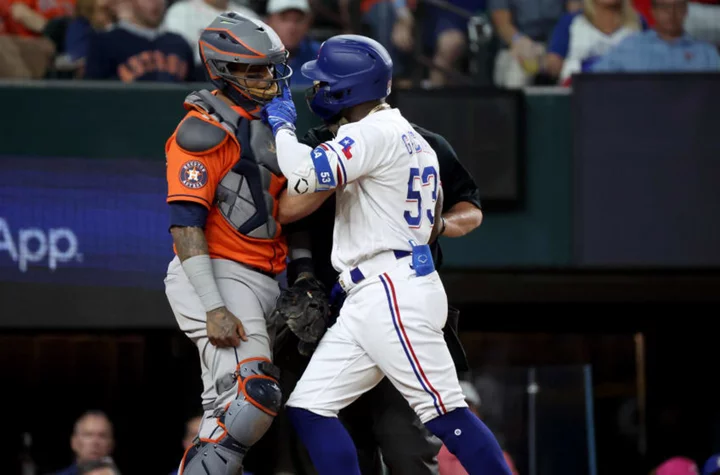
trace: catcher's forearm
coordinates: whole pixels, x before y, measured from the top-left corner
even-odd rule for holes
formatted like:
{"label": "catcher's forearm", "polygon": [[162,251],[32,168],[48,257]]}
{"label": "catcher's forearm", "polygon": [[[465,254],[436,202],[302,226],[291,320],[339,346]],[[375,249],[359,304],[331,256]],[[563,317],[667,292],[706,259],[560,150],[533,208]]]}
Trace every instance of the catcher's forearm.
{"label": "catcher's forearm", "polygon": [[279,201],[279,206],[278,221],[282,224],[288,224],[299,220],[311,214],[319,208],[322,204],[335,190],[331,190],[323,191],[301,195],[290,196],[286,189],[282,194]]}
{"label": "catcher's forearm", "polygon": [[173,226],[171,231],[177,254],[188,278],[201,300],[206,312],[225,306],[215,280],[208,248],[203,229],[196,227],[183,227]]}
{"label": "catcher's forearm", "polygon": [[182,262],[191,257],[196,256],[209,254],[207,242],[202,228],[198,227],[173,226],[170,230],[176,250],[178,256]]}

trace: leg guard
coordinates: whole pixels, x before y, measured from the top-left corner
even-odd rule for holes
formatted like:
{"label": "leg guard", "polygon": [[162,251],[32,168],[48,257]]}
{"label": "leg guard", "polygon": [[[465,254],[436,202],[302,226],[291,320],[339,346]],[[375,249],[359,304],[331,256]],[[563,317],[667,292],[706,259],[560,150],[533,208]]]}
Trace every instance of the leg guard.
{"label": "leg guard", "polygon": [[243,458],[248,449],[260,439],[269,428],[282,403],[281,391],[278,382],[280,370],[265,358],[250,358],[240,362],[234,373],[217,381],[218,395],[237,385],[237,397],[225,406],[217,409],[215,415],[218,419],[218,426],[223,430],[218,437],[198,439],[195,445],[187,450],[180,467],[179,475],[236,475],[241,473]]}

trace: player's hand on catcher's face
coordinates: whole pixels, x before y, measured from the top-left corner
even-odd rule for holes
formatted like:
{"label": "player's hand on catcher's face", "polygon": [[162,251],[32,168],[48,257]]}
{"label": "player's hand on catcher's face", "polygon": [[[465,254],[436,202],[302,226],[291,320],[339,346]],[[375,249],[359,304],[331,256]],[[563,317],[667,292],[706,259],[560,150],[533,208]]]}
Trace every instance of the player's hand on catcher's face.
{"label": "player's hand on catcher's face", "polygon": [[225,307],[220,307],[207,313],[207,333],[210,343],[219,348],[232,347],[236,347],[240,345],[240,341],[247,341],[247,337],[243,326],[239,319],[235,316]]}
{"label": "player's hand on catcher's face", "polygon": [[290,90],[289,88],[283,88],[282,95],[275,98],[263,107],[262,114],[262,121],[271,127],[275,136],[281,129],[286,128],[294,132],[297,119],[297,114]]}

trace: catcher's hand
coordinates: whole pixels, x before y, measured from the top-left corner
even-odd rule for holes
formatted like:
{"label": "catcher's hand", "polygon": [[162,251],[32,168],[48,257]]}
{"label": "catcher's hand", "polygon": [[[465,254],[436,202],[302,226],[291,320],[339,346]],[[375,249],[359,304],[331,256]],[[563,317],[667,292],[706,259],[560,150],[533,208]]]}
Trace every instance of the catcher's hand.
{"label": "catcher's hand", "polygon": [[270,320],[278,327],[285,325],[303,342],[313,344],[317,343],[326,331],[330,317],[331,311],[327,296],[321,283],[313,276],[298,278],[290,288],[283,290],[278,298],[276,306]]}

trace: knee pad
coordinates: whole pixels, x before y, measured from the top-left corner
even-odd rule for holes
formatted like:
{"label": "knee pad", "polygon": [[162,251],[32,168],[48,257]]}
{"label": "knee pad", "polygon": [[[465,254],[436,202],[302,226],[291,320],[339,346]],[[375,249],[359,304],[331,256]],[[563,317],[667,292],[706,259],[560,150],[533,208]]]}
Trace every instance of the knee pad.
{"label": "knee pad", "polygon": [[241,361],[237,366],[236,371],[227,377],[221,378],[216,384],[219,394],[237,384],[236,398],[225,406],[217,409],[215,415],[218,419],[218,425],[223,431],[220,436],[214,439],[199,439],[195,445],[186,451],[178,475],[236,475],[242,468],[243,459],[248,449],[253,445],[265,434],[282,405],[282,396],[278,382],[280,370],[266,358],[251,358]]}
{"label": "knee pad", "polygon": [[219,424],[231,437],[244,446],[249,447],[256,443],[269,428],[274,418],[282,406],[282,395],[278,382],[280,370],[265,358],[251,358],[242,361],[238,364],[236,372],[237,397],[224,408],[224,413],[219,418]]}

